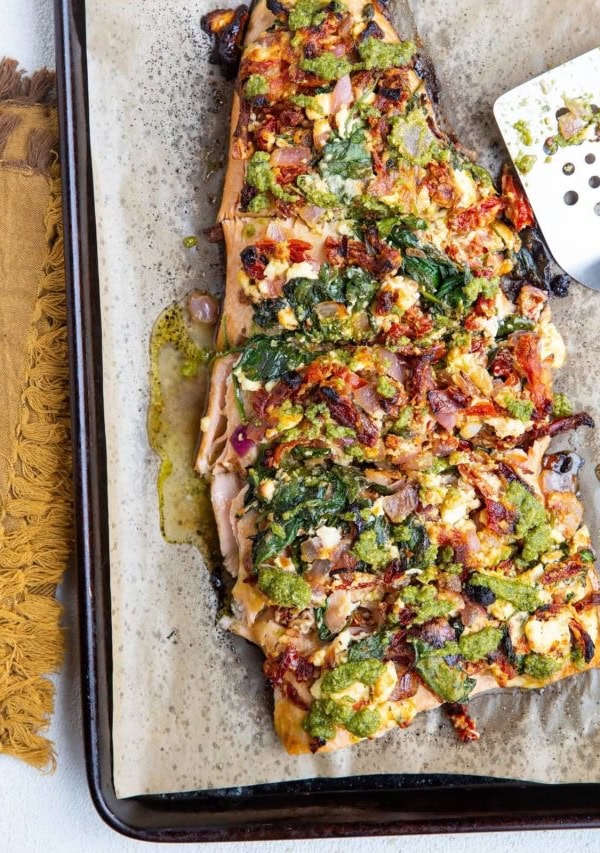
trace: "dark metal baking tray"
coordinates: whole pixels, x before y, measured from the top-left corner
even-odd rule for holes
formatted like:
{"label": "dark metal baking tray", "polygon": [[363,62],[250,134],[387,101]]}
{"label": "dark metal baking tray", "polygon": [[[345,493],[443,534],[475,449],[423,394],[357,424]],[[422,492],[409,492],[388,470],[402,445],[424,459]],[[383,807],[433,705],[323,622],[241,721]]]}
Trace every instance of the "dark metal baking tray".
{"label": "dark metal baking tray", "polygon": [[85,0],[55,0],[69,323],[78,560],[84,732],[90,794],[100,815],[115,830],[143,841],[222,841],[526,829],[600,827],[600,784],[538,785],[468,776],[381,775],[341,779],[321,779],[229,789],[117,799],[113,783],[111,743],[111,629],[106,468],[103,421],[101,338],[98,275],[87,103],[85,17]]}

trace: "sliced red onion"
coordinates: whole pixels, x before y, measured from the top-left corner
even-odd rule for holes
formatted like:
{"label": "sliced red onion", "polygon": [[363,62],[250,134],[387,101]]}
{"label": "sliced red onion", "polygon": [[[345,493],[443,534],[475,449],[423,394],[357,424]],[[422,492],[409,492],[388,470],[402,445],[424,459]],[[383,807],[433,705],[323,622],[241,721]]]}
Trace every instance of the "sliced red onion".
{"label": "sliced red onion", "polygon": [[351,80],[349,75],[346,75],[339,79],[332,93],[331,108],[331,112],[334,114],[344,106],[350,105],[353,100],[353,94]]}
{"label": "sliced red onion", "polygon": [[347,590],[337,590],[329,595],[327,599],[327,607],[325,613],[324,620],[327,627],[334,635],[343,630],[348,620],[348,609],[354,609],[355,605],[351,600],[351,593]]}
{"label": "sliced red onion", "polygon": [[315,311],[320,319],[331,319],[336,318],[340,319],[347,316],[347,311],[344,306],[337,302],[332,301],[328,301],[317,304]]}
{"label": "sliced red onion", "polygon": [[419,679],[416,673],[412,671],[407,671],[403,665],[396,664],[396,668],[398,679],[396,684],[392,692],[389,697],[389,701],[398,701],[410,698],[416,694],[419,686]]}
{"label": "sliced red onion", "polygon": [[234,431],[231,437],[230,441],[233,448],[238,455],[242,457],[245,456],[255,448],[255,442],[247,437],[247,427],[241,423]]}
{"label": "sliced red onion", "polygon": [[387,376],[403,383],[406,378],[408,367],[405,361],[401,360],[396,354],[388,350],[382,349],[378,351],[378,352],[386,374]]}
{"label": "sliced red onion", "polygon": [[446,643],[455,640],[456,636],[454,630],[445,618],[438,617],[426,623],[414,631],[419,639],[427,643],[435,649],[441,648]]}
{"label": "sliced red onion", "polygon": [[416,510],[418,503],[418,493],[415,485],[408,483],[404,483],[393,494],[386,496],[382,499],[382,506],[386,515],[394,523],[400,523],[409,515]]}
{"label": "sliced red onion", "polygon": [[311,159],[312,155],[311,148],[300,146],[285,148],[276,148],[271,155],[270,161],[273,166],[282,167],[299,166],[308,163]]}
{"label": "sliced red onion", "polygon": [[354,391],[354,401],[366,412],[373,415],[382,411],[379,396],[374,388],[368,384]]}
{"label": "sliced red onion", "polygon": [[277,242],[281,242],[285,240],[285,235],[279,226],[276,221],[270,221],[267,227],[266,236],[271,239]]}
{"label": "sliced red onion", "polygon": [[311,563],[316,560],[322,548],[322,543],[319,537],[313,537],[304,541],[301,546],[301,554],[303,561]]}
{"label": "sliced red onion", "polygon": [[316,559],[312,564],[310,568],[304,573],[303,577],[314,591],[323,588],[329,577],[329,572],[331,568],[331,560]]}
{"label": "sliced red onion", "polygon": [[430,408],[437,422],[446,430],[450,433],[455,428],[457,421],[457,413],[461,408],[447,390],[430,390],[427,395]]}
{"label": "sliced red onion", "polygon": [[306,223],[310,225],[315,223],[321,218],[325,211],[324,208],[313,205],[308,205],[303,208],[302,216]]}
{"label": "sliced red onion", "polygon": [[481,549],[481,544],[477,532],[474,530],[469,530],[466,535],[466,542],[469,553],[473,554],[479,552]]}
{"label": "sliced red onion", "polygon": [[210,294],[194,290],[188,297],[188,311],[192,320],[196,322],[208,324],[213,324],[218,320],[219,306],[218,301]]}

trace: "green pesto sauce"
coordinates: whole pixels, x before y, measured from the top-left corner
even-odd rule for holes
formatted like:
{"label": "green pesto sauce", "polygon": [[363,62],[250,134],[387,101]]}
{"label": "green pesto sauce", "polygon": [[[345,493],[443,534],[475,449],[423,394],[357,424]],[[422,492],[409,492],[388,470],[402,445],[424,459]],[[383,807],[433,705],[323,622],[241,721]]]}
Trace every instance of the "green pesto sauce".
{"label": "green pesto sauce", "polygon": [[562,667],[564,662],[543,654],[530,653],[524,656],[522,665],[524,674],[537,679],[545,679],[558,671]]}
{"label": "green pesto sauce", "polygon": [[402,436],[406,435],[413,421],[413,408],[410,406],[406,406],[400,413],[392,425],[389,431],[390,432],[395,435]]}
{"label": "green pesto sauce", "polygon": [[374,529],[367,529],[360,534],[352,549],[352,553],[360,560],[376,569],[381,569],[389,563],[391,558],[390,551],[391,543],[381,544]]}
{"label": "green pesto sauce", "polygon": [[519,611],[528,612],[533,612],[539,607],[546,603],[546,599],[541,595],[539,590],[520,581],[507,578],[498,574],[483,573],[476,573],[471,576],[469,581],[472,585],[488,588],[498,597],[513,604]]}
{"label": "green pesto sauce", "polygon": [[211,567],[216,565],[219,549],[207,482],[194,473],[190,460],[195,456],[199,427],[199,415],[204,409],[208,384],[208,364],[213,354],[211,347],[212,329],[191,322],[187,317],[185,308],[177,303],[164,310],[157,320],[152,332],[150,346],[150,400],[147,423],[149,442],[161,460],[157,481],[161,530],[167,542],[193,544],[199,549]]}
{"label": "green pesto sauce", "polygon": [[436,654],[419,657],[415,665],[415,669],[428,687],[445,701],[462,703],[467,701],[476,683],[474,679],[470,678],[459,668],[448,664],[443,657]]}
{"label": "green pesto sauce", "polygon": [[325,53],[312,59],[304,59],[299,63],[302,70],[311,72],[321,79],[327,81],[336,80],[350,73],[353,69],[353,64],[343,57],[338,57],[331,53]]}
{"label": "green pesto sauce", "polygon": [[311,736],[324,740],[329,740],[334,737],[338,726],[342,726],[358,737],[369,737],[376,733],[381,724],[381,718],[377,710],[366,708],[354,713],[350,705],[337,703],[330,699],[319,699],[314,701],[308,714],[303,723],[303,727]]}
{"label": "green pesto sauce", "polygon": [[501,404],[509,413],[512,417],[525,422],[530,420],[533,413],[534,407],[533,403],[528,400],[522,400],[508,393],[502,396]]}
{"label": "green pesto sauce", "polygon": [[303,578],[296,574],[271,567],[264,567],[259,570],[258,587],[272,601],[280,606],[301,609],[307,607],[311,599],[311,588]]}
{"label": "green pesto sauce", "polygon": [[323,677],[321,684],[321,692],[326,696],[340,692],[357,682],[370,686],[374,684],[384,671],[386,667],[374,657],[362,660],[350,661],[328,671]]}
{"label": "green pesto sauce", "polygon": [[248,205],[248,209],[250,212],[259,213],[265,210],[270,207],[270,202],[267,195],[264,193],[259,193],[252,199]]}
{"label": "green pesto sauce", "polygon": [[479,661],[498,648],[503,636],[503,632],[500,628],[492,627],[486,627],[479,631],[468,635],[463,634],[459,641],[459,647],[460,653],[467,661]]}
{"label": "green pesto sauce", "polygon": [[522,153],[514,160],[516,168],[523,174],[527,174],[531,171],[537,160],[537,157],[534,155],[529,155]]}
{"label": "green pesto sauce", "polygon": [[499,282],[497,278],[489,279],[482,277],[474,277],[465,284],[463,291],[467,304],[473,304],[481,293],[486,298],[490,298],[496,295],[499,290]]}
{"label": "green pesto sauce", "polygon": [[453,603],[448,600],[438,598],[437,590],[434,586],[428,584],[421,586],[409,586],[400,592],[402,599],[406,605],[416,610],[416,614],[410,623],[419,625],[441,616],[447,615],[454,607]]}
{"label": "green pesto sauce", "polygon": [[309,203],[316,206],[324,208],[332,208],[338,206],[340,202],[336,195],[316,185],[315,176],[307,175],[298,176],[297,184],[300,191]]}
{"label": "green pesto sauce", "polygon": [[377,382],[376,389],[378,394],[386,399],[392,399],[398,394],[398,389],[392,380],[386,376],[380,376]]}
{"label": "green pesto sauce", "polygon": [[377,709],[365,708],[353,714],[345,724],[345,728],[352,734],[358,737],[368,737],[376,733],[381,724],[381,717]]}
{"label": "green pesto sauce", "polygon": [[555,418],[568,416],[573,413],[573,406],[566,394],[558,393],[553,396],[553,414]]}
{"label": "green pesto sauce", "polygon": [[318,22],[313,20],[315,16],[319,14],[327,4],[328,0],[297,0],[288,17],[288,26],[291,31],[310,26]]}
{"label": "green pesto sauce", "polygon": [[440,150],[439,146],[427,122],[426,115],[422,109],[415,109],[403,116],[395,116],[392,120],[392,129],[388,137],[388,142],[402,158],[415,165],[426,166],[438,158]]}
{"label": "green pesto sauce", "polygon": [[316,97],[304,94],[301,94],[290,97],[290,101],[294,104],[302,108],[311,110],[316,113],[323,115],[324,113]]}
{"label": "green pesto sauce", "polygon": [[387,43],[379,39],[368,37],[358,47],[359,54],[366,70],[383,70],[408,64],[416,52],[416,46],[411,40],[398,43]]}
{"label": "green pesto sauce", "polygon": [[[254,153],[247,166],[246,177],[246,182],[251,186],[257,188],[262,195],[269,192],[275,197],[283,201],[294,202],[298,200],[297,196],[287,192],[280,186],[275,177],[270,164],[270,155],[266,152],[259,151]],[[256,202],[257,196],[252,202]],[[257,208],[251,208],[256,212]],[[265,209],[261,206],[259,210]]]}
{"label": "green pesto sauce", "polygon": [[533,145],[533,139],[530,128],[528,124],[525,120],[521,119],[513,124],[513,128],[516,130],[519,135],[520,140],[523,145],[528,146]]}
{"label": "green pesto sauce", "polygon": [[260,74],[251,74],[244,87],[244,94],[248,99],[267,94],[269,87],[266,78]]}
{"label": "green pesto sauce", "polygon": [[528,562],[538,559],[541,554],[551,549],[552,545],[551,531],[548,514],[543,506],[535,496],[520,482],[514,481],[509,484],[506,493],[507,500],[514,505],[519,515],[515,530],[517,536],[524,540],[522,559]]}

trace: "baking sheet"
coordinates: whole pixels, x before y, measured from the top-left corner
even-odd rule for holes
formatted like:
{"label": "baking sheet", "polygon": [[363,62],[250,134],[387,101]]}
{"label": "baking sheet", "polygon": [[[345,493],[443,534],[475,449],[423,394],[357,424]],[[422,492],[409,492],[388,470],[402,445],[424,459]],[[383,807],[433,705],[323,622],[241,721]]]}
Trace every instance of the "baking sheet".
{"label": "baking sheet", "polygon": [[[144,0],[142,16],[137,0],[87,0],[91,137],[100,261],[113,618],[113,740],[115,785],[118,796],[246,785],[313,777],[379,773],[463,773],[551,782],[596,781],[600,778],[600,675],[593,672],[537,693],[516,693],[479,697],[470,704],[483,736],[477,744],[461,745],[438,710],[419,717],[411,728],[330,756],[286,756],[272,729],[268,694],[262,683],[259,652],[215,628],[216,600],[200,555],[189,547],[168,545],[161,539],[156,486],[157,460],[148,446],[146,428],[150,331],[161,309],[195,286],[220,292],[224,280],[218,249],[202,240],[194,251],[184,249],[181,239],[212,223],[219,198],[231,88],[207,62],[208,45],[198,20],[213,5],[204,0]],[[491,158],[500,150],[490,108],[496,95],[536,73],[600,43],[600,0],[579,0],[566,5],[556,0],[481,4],[475,0],[413,0],[409,8],[404,0],[391,10],[409,28],[412,14],[440,77],[442,103],[463,141]],[[554,300],[556,320],[567,341],[570,358],[557,386],[600,420],[596,332],[600,318],[600,296],[574,285],[567,300]],[[582,480],[589,526],[597,532],[600,513],[599,487],[593,469],[600,456],[599,435],[584,431],[566,443],[587,458]]]}

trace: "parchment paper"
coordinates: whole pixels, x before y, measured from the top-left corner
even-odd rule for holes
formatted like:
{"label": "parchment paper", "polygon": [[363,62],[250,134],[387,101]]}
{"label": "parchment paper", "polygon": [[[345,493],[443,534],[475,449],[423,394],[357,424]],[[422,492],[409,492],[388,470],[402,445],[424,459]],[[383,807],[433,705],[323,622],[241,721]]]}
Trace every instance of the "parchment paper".
{"label": "parchment paper", "polygon": [[[212,223],[220,192],[231,88],[207,62],[208,44],[198,23],[210,0],[88,0],[88,53],[92,142],[101,275],[105,410],[109,473],[114,697],[113,740],[117,796],[245,785],[321,776],[392,772],[455,772],[551,782],[600,780],[600,674],[587,674],[541,692],[487,695],[470,703],[483,737],[475,744],[461,745],[438,710],[422,716],[409,728],[329,757],[288,757],[273,732],[268,697],[262,683],[259,653],[215,628],[216,602],[202,560],[192,548],[167,545],[160,536],[156,483],[157,461],[148,446],[146,427],[150,330],[161,309],[196,285],[220,291],[224,277],[218,250],[202,240],[194,252],[183,248],[182,238]],[[412,0],[412,13],[442,83],[441,102],[464,143],[479,149],[487,161],[500,150],[491,110],[493,99],[507,89],[600,43],[600,0],[510,0],[482,3],[477,0]],[[600,295],[573,284],[569,298],[554,301],[555,318],[568,343],[569,361],[557,384],[600,422],[599,354]],[[587,459],[582,481],[590,528],[597,532],[600,512],[599,485],[593,470],[600,457],[600,428],[567,441]]]}

